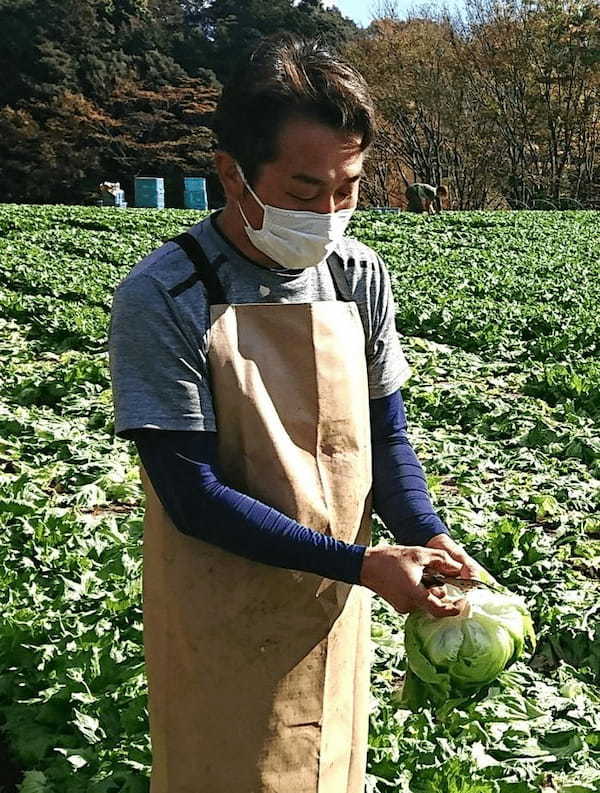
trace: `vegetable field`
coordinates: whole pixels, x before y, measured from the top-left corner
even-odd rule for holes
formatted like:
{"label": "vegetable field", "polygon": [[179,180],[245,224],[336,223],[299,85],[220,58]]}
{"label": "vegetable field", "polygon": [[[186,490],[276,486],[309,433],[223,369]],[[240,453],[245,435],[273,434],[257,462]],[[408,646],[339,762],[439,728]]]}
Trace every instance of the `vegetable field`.
{"label": "vegetable field", "polygon": [[[369,793],[592,793],[600,791],[600,212],[447,213],[436,218],[371,212],[356,214],[351,232],[376,249],[389,265],[397,304],[397,323],[414,375],[405,388],[411,438],[426,468],[434,502],[455,536],[503,584],[526,599],[539,642],[533,657],[515,664],[475,697],[413,712],[399,706],[404,669],[403,620],[379,600],[374,609],[372,699],[368,789]],[[17,787],[0,777],[7,790],[28,793],[147,793],[150,763],[141,618],[142,493],[131,445],[114,437],[106,342],[112,290],[142,256],[201,217],[195,212],[0,205],[0,577],[0,725],[16,770]],[[378,525],[380,539],[390,540]]]}

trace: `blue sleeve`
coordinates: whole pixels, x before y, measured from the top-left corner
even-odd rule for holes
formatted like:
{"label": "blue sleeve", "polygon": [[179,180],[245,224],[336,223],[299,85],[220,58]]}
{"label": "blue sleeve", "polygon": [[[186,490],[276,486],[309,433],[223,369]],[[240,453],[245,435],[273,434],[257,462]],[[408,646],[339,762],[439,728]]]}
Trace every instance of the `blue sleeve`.
{"label": "blue sleeve", "polygon": [[433,508],[427,487],[423,469],[408,439],[406,416],[401,394],[399,390],[389,396],[371,401],[370,406],[373,464],[373,501],[374,509],[399,543],[403,545],[423,545],[435,535],[449,532]]}
{"label": "blue sleeve", "polygon": [[275,509],[224,484],[219,471],[217,452],[217,434],[213,432],[177,431],[140,429],[130,432],[145,469],[164,508],[178,530],[190,536],[195,537],[252,560],[274,566],[309,572],[353,584],[359,581],[365,546],[348,544],[304,526]]}

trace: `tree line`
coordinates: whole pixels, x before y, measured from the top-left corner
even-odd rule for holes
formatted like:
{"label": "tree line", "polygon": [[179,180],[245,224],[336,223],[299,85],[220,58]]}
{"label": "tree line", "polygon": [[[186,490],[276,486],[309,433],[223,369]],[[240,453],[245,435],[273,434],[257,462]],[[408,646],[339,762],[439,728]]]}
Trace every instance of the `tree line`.
{"label": "tree line", "polygon": [[0,67],[5,78],[0,84],[0,200],[6,202],[90,203],[96,198],[96,187],[100,181],[120,181],[130,195],[135,175],[165,176],[169,205],[181,204],[183,175],[207,175],[214,203],[220,199],[210,157],[215,144],[210,121],[220,89],[238,57],[252,48],[262,36],[286,30],[306,36],[320,36],[365,74],[378,105],[379,133],[368,158],[361,198],[363,206],[402,205],[406,185],[413,180],[448,185],[452,209],[600,207],[600,7],[595,0],[466,0],[466,11],[460,16],[433,5],[402,20],[392,0],[384,0],[373,23],[364,30],[319,0],[0,0]]}
{"label": "tree line", "polygon": [[453,208],[600,208],[600,6],[596,0],[466,0],[466,11],[458,17],[441,8],[403,21],[395,11],[393,2],[384,3],[385,14],[348,47],[353,62],[367,78],[376,97],[381,131],[371,156],[364,200],[378,205],[396,203],[407,182],[416,179],[449,186]]}
{"label": "tree line", "polygon": [[177,0],[0,0],[0,72],[6,76],[0,83],[0,202],[79,203],[97,199],[97,185],[103,181],[120,181],[131,197],[134,175],[164,176],[170,206],[182,200],[182,175],[211,175],[214,142],[210,122],[222,84],[239,56],[254,46],[262,36],[286,29],[308,37],[321,35],[333,46],[342,45],[358,28],[335,9],[326,10],[318,0]]}

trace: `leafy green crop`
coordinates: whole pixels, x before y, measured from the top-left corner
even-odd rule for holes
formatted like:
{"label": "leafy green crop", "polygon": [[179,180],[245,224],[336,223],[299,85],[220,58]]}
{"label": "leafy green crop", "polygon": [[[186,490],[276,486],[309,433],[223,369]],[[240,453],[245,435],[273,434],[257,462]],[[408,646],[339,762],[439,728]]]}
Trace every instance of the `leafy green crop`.
{"label": "leafy green crop", "polygon": [[473,694],[496,680],[503,671],[522,656],[527,644],[535,646],[535,636],[530,616],[522,600],[509,592],[481,587],[465,593],[448,583],[448,596],[455,600],[463,599],[465,605],[459,615],[440,619],[420,610],[409,614],[405,626],[405,642],[408,668],[402,694],[402,705],[416,709],[428,704],[444,705],[450,697],[469,699]]}
{"label": "leafy green crop", "polygon": [[[397,326],[414,375],[404,389],[412,440],[424,463],[434,503],[456,537],[503,584],[526,600],[539,642],[532,663],[518,662],[466,702],[449,700],[442,709],[411,712],[402,707],[400,692],[406,671],[402,619],[382,602],[376,602],[373,629],[372,700],[368,790],[377,793],[587,793],[600,790],[600,375],[598,348],[600,313],[600,214],[591,212],[449,213],[433,218],[372,212],[356,214],[351,231],[376,249],[390,269],[397,306]],[[0,600],[0,724],[25,775],[20,793],[147,793],[150,761],[142,635],[141,592],[142,495],[135,457],[128,443],[114,438],[106,343],[112,289],[139,259],[201,217],[195,212],[0,205],[0,533]],[[378,523],[378,538],[392,539]]]}

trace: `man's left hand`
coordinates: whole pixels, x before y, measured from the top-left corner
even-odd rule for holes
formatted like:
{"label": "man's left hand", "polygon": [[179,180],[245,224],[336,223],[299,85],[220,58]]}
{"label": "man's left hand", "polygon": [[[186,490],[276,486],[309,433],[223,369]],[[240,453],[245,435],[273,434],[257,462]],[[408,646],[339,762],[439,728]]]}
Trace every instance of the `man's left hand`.
{"label": "man's left hand", "polygon": [[433,536],[426,544],[426,547],[441,549],[445,551],[456,561],[462,565],[460,573],[458,573],[458,577],[465,578],[472,578],[484,581],[494,581],[493,577],[477,562],[467,554],[465,550],[448,535],[444,533]]}

